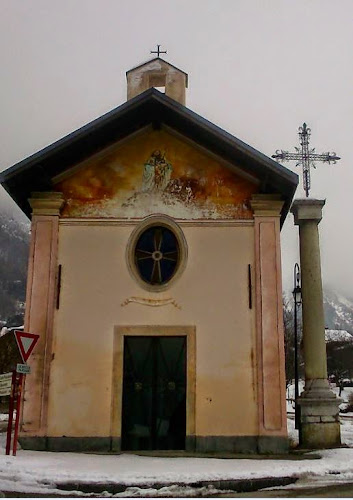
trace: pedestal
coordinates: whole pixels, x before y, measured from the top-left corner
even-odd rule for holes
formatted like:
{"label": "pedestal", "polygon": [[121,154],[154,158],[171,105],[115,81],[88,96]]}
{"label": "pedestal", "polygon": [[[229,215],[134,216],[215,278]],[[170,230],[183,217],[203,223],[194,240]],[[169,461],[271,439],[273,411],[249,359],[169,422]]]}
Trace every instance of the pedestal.
{"label": "pedestal", "polygon": [[341,443],[340,433],[339,410],[338,406],[341,401],[330,388],[326,379],[313,379],[311,380],[306,380],[305,386],[305,390],[299,398],[298,402],[301,407],[301,419],[300,440],[304,448],[314,448],[318,449],[339,446]]}

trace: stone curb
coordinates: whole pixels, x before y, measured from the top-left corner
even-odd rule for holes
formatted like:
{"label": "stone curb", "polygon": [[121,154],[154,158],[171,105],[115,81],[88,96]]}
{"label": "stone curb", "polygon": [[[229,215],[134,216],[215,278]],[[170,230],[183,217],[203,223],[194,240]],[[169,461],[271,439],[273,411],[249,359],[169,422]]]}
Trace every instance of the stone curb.
{"label": "stone curb", "polygon": [[297,482],[298,477],[287,477],[268,477],[249,479],[205,480],[193,482],[182,482],[178,481],[174,482],[148,482],[141,484],[135,484],[105,483],[72,482],[58,483],[55,485],[57,489],[67,491],[78,491],[85,493],[101,494],[105,491],[113,495],[118,493],[122,493],[128,489],[133,487],[141,489],[154,489],[158,490],[162,488],[176,485],[181,486],[196,488],[211,486],[220,490],[230,490],[238,492],[247,492],[256,491],[260,489],[279,486],[283,486]]}

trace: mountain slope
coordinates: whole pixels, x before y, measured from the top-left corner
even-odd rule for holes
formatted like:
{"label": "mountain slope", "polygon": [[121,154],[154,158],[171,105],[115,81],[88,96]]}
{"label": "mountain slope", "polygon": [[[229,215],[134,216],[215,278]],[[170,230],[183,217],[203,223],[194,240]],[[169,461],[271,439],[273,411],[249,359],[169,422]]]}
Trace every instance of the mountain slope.
{"label": "mountain slope", "polygon": [[337,292],[329,289],[325,289],[324,296],[324,301],[325,323],[326,328],[333,330],[344,330],[353,335],[353,301],[346,298]]}
{"label": "mountain slope", "polygon": [[27,265],[29,241],[29,223],[23,222],[18,219],[9,211],[1,207],[0,220],[0,327],[6,324],[18,323],[18,321],[22,319],[24,307]]}

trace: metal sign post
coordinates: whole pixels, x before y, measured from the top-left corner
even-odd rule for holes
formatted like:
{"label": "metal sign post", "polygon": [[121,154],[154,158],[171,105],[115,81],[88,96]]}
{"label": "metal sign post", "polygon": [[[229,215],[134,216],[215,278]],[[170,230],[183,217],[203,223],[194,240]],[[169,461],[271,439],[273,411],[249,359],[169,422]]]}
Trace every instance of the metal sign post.
{"label": "metal sign post", "polygon": [[35,345],[39,339],[39,335],[21,331],[19,330],[14,330],[15,338],[24,364],[18,363],[16,369],[12,374],[12,381],[9,408],[9,419],[7,431],[6,451],[6,455],[10,455],[13,416],[15,401],[16,399],[16,415],[13,440],[13,455],[16,457],[19,428],[22,393],[25,380],[25,375],[30,373],[30,368],[26,363],[27,360],[32,352]]}
{"label": "metal sign post", "polygon": [[14,403],[16,388],[16,384],[17,374],[15,370],[12,373],[12,377],[10,394],[9,409],[9,414],[7,430],[6,449],[6,455],[10,454],[11,443],[12,425],[13,421]]}
{"label": "metal sign post", "polygon": [[21,399],[23,383],[24,379],[24,375],[21,373],[19,376],[19,378],[17,386],[17,393],[16,412],[16,416],[14,433],[13,444],[13,456],[16,456],[17,448],[18,435],[19,427],[20,413]]}

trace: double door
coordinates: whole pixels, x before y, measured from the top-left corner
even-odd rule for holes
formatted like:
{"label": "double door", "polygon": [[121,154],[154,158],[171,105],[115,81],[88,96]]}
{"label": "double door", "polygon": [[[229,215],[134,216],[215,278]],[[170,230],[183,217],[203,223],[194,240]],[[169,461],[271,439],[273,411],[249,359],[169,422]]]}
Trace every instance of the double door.
{"label": "double door", "polygon": [[186,336],[124,336],[123,392],[122,419],[122,450],[185,449],[186,419]]}

